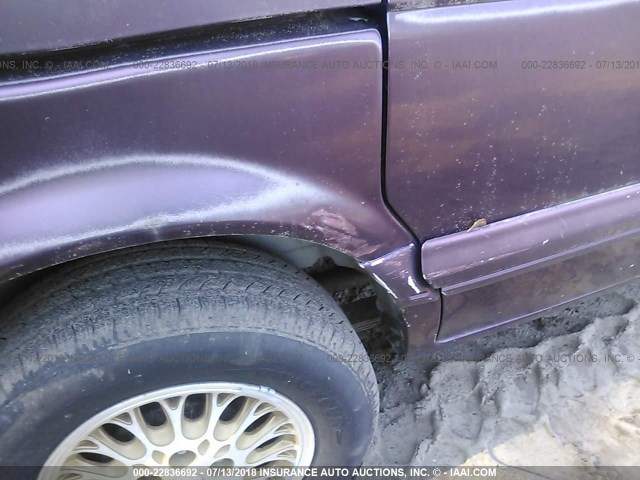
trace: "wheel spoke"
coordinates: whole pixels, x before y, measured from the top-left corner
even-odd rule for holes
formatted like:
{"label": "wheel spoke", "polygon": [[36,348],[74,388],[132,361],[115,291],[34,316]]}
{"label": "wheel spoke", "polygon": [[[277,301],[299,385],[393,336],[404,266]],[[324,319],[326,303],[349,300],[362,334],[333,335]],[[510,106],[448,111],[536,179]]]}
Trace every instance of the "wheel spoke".
{"label": "wheel spoke", "polygon": [[271,413],[278,411],[272,405],[260,402],[254,402],[250,412],[245,418],[241,424],[238,429],[238,434],[244,433],[253,423]]}
{"label": "wheel spoke", "polygon": [[242,432],[237,441],[238,448],[247,449],[265,442],[282,435],[289,434],[295,434],[295,429],[290,424],[288,429],[287,426],[290,422],[289,418],[281,414],[272,414],[264,423],[251,432]]}
{"label": "wheel spoke", "polygon": [[226,393],[221,393],[213,396],[211,403],[211,407],[209,423],[205,436],[208,438],[214,437],[214,431],[220,420],[220,418],[226,409],[238,396]]}
{"label": "wheel spoke", "polygon": [[[220,441],[226,441],[242,432],[242,428],[248,420],[250,416],[257,406],[258,402],[256,399],[247,397],[242,398],[242,402],[238,411],[233,413],[233,417],[227,420],[219,419],[214,430],[214,437]],[[252,421],[250,419],[247,425],[248,427]],[[234,402],[238,400],[235,398]]]}
{"label": "wheel spoke", "polygon": [[98,454],[112,459],[127,465],[133,461],[142,457],[142,455],[136,455],[137,451],[127,448],[127,445],[122,444],[112,439],[99,428],[91,434],[86,441],[80,444],[74,451],[76,453]]}
{"label": "wheel spoke", "polygon": [[170,439],[167,442],[163,443],[159,440],[158,428],[154,431],[146,424],[139,409],[133,409],[113,419],[109,422],[126,430],[143,444],[149,450],[158,445],[166,444]]}
{"label": "wheel spoke", "polygon": [[214,399],[212,394],[206,394],[204,397],[204,402],[202,414],[195,419],[184,417],[182,427],[184,436],[189,439],[210,438],[205,436],[212,422],[213,403]]}
{"label": "wheel spoke", "polygon": [[293,463],[296,457],[296,446],[294,442],[282,438],[271,444],[266,447],[256,449],[247,456],[247,463],[250,465],[256,465],[263,464],[278,460],[284,460]]}
{"label": "wheel spoke", "polygon": [[162,407],[167,419],[173,430],[175,437],[183,437],[183,431],[184,407],[187,396],[182,396],[180,397],[176,397],[160,400],[159,403]]}

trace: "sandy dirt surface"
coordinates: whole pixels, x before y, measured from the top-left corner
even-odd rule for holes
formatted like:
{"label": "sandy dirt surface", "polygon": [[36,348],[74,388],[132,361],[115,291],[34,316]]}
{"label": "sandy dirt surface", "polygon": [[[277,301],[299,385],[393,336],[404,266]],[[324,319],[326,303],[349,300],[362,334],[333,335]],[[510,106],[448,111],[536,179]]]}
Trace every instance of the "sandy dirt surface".
{"label": "sandy dirt surface", "polygon": [[[640,465],[640,283],[586,301],[555,315],[517,326],[505,331],[465,344],[458,344],[444,353],[415,360],[375,365],[381,393],[381,414],[376,444],[365,460],[365,465],[476,466],[502,465],[519,466],[567,466]],[[510,478],[537,478],[524,469]],[[571,478],[571,473],[557,472],[549,478]],[[597,473],[586,469],[587,478],[599,478]],[[617,478],[628,478],[628,473],[620,473]]]}

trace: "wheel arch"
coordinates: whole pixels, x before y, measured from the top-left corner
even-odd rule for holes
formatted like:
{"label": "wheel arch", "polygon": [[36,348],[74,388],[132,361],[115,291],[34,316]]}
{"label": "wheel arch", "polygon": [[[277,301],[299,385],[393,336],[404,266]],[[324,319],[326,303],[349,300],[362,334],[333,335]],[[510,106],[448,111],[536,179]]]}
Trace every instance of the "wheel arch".
{"label": "wheel arch", "polygon": [[379,201],[369,201],[359,195],[343,191],[340,187],[317,182],[243,160],[193,155],[139,155],[88,162],[78,166],[64,166],[0,185],[0,225],[13,226],[0,232],[0,281],[10,280],[37,270],[91,255],[153,242],[224,235],[271,235],[309,241],[343,253],[360,262],[372,260],[411,242],[410,236]]}
{"label": "wheel arch", "polygon": [[[292,265],[311,274],[316,280],[330,295],[341,289],[370,285],[375,293],[375,306],[389,341],[398,351],[405,352],[406,326],[396,298],[388,287],[370,267],[370,262],[361,262],[353,256],[329,246],[307,240],[292,237],[261,234],[228,234],[204,237],[184,238],[152,241],[119,248],[113,248],[88,255],[85,250],[82,255],[41,268],[0,284],[0,311],[2,306],[9,307],[13,298],[44,277],[50,275],[61,267],[85,258],[102,256],[118,251],[125,252],[130,249],[153,245],[157,243],[170,243],[187,245],[191,242],[206,239],[235,244],[245,245],[283,259]],[[349,319],[354,324],[357,320],[346,312]]]}

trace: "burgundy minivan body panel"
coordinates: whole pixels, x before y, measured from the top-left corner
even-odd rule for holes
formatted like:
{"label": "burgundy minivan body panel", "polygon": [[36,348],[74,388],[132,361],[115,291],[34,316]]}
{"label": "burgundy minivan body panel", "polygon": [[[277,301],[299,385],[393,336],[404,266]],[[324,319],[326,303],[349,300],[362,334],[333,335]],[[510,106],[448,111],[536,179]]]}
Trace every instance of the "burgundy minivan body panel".
{"label": "burgundy minivan body panel", "polygon": [[[166,239],[229,234],[259,234],[284,235],[316,242],[347,253],[363,263],[411,243],[413,239],[384,206],[381,189],[382,78],[378,69],[331,68],[331,62],[381,61],[381,39],[376,29],[355,29],[317,37],[295,38],[217,51],[200,52],[172,60],[196,62],[197,68],[163,68],[163,63],[146,62],[150,69],[131,64],[0,87],[0,235],[0,278],[7,279],[74,258],[127,246]],[[282,61],[318,62],[318,66],[296,69],[276,67]],[[270,67],[220,63],[233,60],[276,62]]]}
{"label": "burgundy minivan body panel", "polygon": [[[360,18],[336,17],[338,21],[295,31],[273,29],[275,37],[265,40],[263,32],[237,46],[215,49],[215,40],[207,40],[202,50],[192,43],[185,44],[188,52],[157,50],[165,55],[136,62],[135,51],[107,62],[108,68],[72,71],[37,79],[29,78],[0,86],[0,234],[0,283],[46,267],[105,251],[164,240],[196,237],[259,234],[304,239],[348,254],[388,290],[406,323],[405,339],[412,350],[434,343],[441,310],[439,293],[428,286],[419,268],[419,248],[413,236],[397,221],[384,202],[381,182],[383,75],[379,66],[383,58],[381,35]],[[309,35],[329,28],[336,32]]]}
{"label": "burgundy minivan body panel", "polygon": [[640,277],[640,185],[634,185],[495,223],[469,232],[458,233],[425,242],[422,247],[422,255],[431,270],[423,272],[431,283],[441,288],[443,303],[443,319],[438,335],[438,341],[447,341],[462,337],[513,321],[538,317],[546,310],[561,306],[590,294],[607,289]]}
{"label": "burgundy minivan body panel", "polygon": [[[491,223],[640,181],[640,68],[622,69],[610,61],[640,61],[640,2],[633,0],[515,0],[427,9],[395,11],[388,14],[390,59],[386,183],[389,203],[422,241],[468,229],[479,218]],[[553,60],[584,61],[584,69],[553,67]],[[413,61],[426,62],[424,68],[411,68]],[[476,62],[497,62],[496,69],[486,64]]]}
{"label": "burgundy minivan body panel", "polygon": [[441,237],[425,242],[422,247],[422,257],[426,260],[423,274],[430,283],[449,295],[459,293],[510,277],[525,270],[532,270],[546,264],[557,262],[567,257],[579,255],[590,249],[626,236],[640,235],[640,185],[633,185],[583,199],[497,222],[484,227]]}
{"label": "burgundy minivan body panel", "polygon": [[[509,1],[420,9],[434,2],[404,2],[388,15],[389,72],[380,70],[384,47],[371,12],[353,17],[350,10],[270,22],[269,32],[260,30],[265,22],[250,22],[239,37],[229,30],[199,31],[179,38],[168,35],[149,44],[132,42],[112,51],[102,47],[99,67],[57,64],[52,71],[10,71],[0,91],[0,282],[76,258],[135,245],[171,239],[238,234],[288,236],[320,244],[350,255],[385,289],[405,321],[404,337],[409,351],[442,347],[448,342],[517,320],[538,316],[549,309],[638,277],[640,174],[640,71],[615,62],[638,61],[640,0]],[[161,12],[176,6],[160,1],[141,16],[140,1],[129,13],[93,28],[67,28],[63,34],[39,34],[38,14],[29,18],[33,37],[3,36],[0,52],[62,48],[222,22],[306,10],[358,5],[342,0],[255,2],[255,16],[237,2],[220,1],[214,10],[190,0],[174,18]],[[479,218],[490,224],[465,232]],[[91,59],[91,50],[81,49],[79,60]],[[383,123],[384,99],[388,98],[388,123]],[[306,22],[324,22],[323,26],[306,29]],[[195,20],[200,7],[211,15]],[[32,8],[12,1],[12,8]]]}
{"label": "burgundy minivan body panel", "polygon": [[517,275],[451,296],[443,295],[442,321],[437,338],[438,342],[447,342],[475,334],[486,333],[487,329],[507,325],[512,322],[538,318],[550,310],[561,307],[592,294],[604,291],[640,277],[640,235],[622,236],[584,251],[578,256],[566,256],[564,260],[550,262],[535,269],[524,269]]}
{"label": "burgundy minivan body panel", "polygon": [[133,37],[156,34],[208,25],[310,11],[379,3],[380,0],[159,0],[45,0],[36,1],[16,0],[0,0],[0,54],[55,50],[84,46]]}
{"label": "burgundy minivan body panel", "polygon": [[[640,2],[633,0],[540,0],[522,1],[516,0],[424,9],[403,8],[389,13],[389,90],[386,183],[388,202],[423,243],[421,261],[424,278],[442,292],[442,316],[437,341],[447,342],[516,320],[536,317],[550,309],[639,277],[640,216],[640,68],[638,50],[640,43]],[[466,232],[480,218],[489,225]]]}

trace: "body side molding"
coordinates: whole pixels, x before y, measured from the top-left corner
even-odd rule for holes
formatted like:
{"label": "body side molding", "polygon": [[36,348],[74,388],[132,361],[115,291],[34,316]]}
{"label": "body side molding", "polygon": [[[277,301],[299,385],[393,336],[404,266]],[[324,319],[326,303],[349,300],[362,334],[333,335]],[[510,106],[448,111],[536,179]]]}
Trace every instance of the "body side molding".
{"label": "body side molding", "polygon": [[425,280],[449,294],[461,293],[501,279],[576,255],[621,236],[640,233],[640,183],[608,192],[501,221],[467,232],[461,232],[426,241],[422,247],[422,263]]}
{"label": "body side molding", "polygon": [[498,222],[467,232],[457,233],[425,242],[422,247],[423,276],[442,292],[442,319],[437,338],[437,342],[447,342],[515,321],[536,318],[550,310],[640,277],[640,185],[636,184],[576,201]]}

